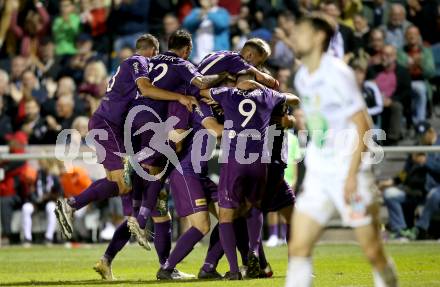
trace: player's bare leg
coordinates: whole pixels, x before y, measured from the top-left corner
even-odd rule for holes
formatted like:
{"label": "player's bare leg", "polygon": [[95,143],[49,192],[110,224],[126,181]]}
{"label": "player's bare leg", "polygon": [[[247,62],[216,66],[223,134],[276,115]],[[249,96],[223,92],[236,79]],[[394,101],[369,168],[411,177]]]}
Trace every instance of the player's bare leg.
{"label": "player's bare leg", "polygon": [[319,223],[309,216],[303,213],[294,210],[293,219],[293,223],[291,229],[291,236],[289,244],[289,264],[287,272],[286,287],[307,287],[312,285],[312,269],[313,271],[311,255],[315,244],[322,232],[323,228]]}
{"label": "player's bare leg", "polygon": [[377,287],[393,287],[398,286],[398,282],[394,264],[392,260],[386,256],[381,238],[380,230],[377,218],[378,210],[377,206],[373,206],[370,210],[373,214],[373,221],[368,225],[360,227],[354,229],[357,239],[363,251],[373,268],[374,285]]}
{"label": "player's bare leg", "polygon": [[125,184],[124,177],[124,169],[118,169],[118,170],[108,171],[106,169],[107,177],[94,182],[79,195],[68,199],[57,199],[55,212],[59,225],[63,234],[66,238],[71,239],[73,232],[73,212],[87,205],[92,202],[102,200],[119,195],[125,194],[130,191],[130,187]]}

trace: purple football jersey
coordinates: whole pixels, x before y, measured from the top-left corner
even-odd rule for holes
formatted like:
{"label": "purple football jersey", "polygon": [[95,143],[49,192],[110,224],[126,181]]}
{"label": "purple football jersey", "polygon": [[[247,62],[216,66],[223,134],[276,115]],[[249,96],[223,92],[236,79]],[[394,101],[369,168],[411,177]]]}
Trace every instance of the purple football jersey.
{"label": "purple football jersey", "polygon": [[238,52],[228,51],[217,51],[219,52],[214,52],[207,55],[198,66],[197,69],[201,74],[205,75],[209,75],[218,74],[222,72],[227,72],[231,74],[235,74],[249,70],[251,67],[241,56]]}
{"label": "purple football jersey", "polygon": [[[200,75],[194,65],[188,61],[185,60],[170,52],[167,52],[150,58],[149,63],[149,73],[148,75],[150,80],[153,85],[159,88],[170,91],[184,94],[189,87],[192,79]],[[160,101],[151,99],[147,97],[137,97],[131,104],[131,106],[145,105],[153,109],[158,114],[162,121],[164,121],[167,114],[168,101]],[[195,86],[191,86],[194,89],[198,90]]]}
{"label": "purple football jersey", "polygon": [[129,103],[137,97],[139,93],[136,82],[140,77],[148,77],[148,65],[149,67],[148,59],[139,55],[135,55],[123,61],[118,68],[115,74],[110,80],[107,87],[106,93],[95,113],[99,115],[108,121],[118,126],[122,126],[125,119],[125,116],[129,107]]}
{"label": "purple football jersey", "polygon": [[[184,139],[183,149],[179,154],[179,158],[182,168],[185,173],[200,173],[201,176],[207,175],[208,168],[207,161],[197,158],[197,155],[205,155],[208,148],[208,136],[203,134],[203,138],[195,138],[195,136],[202,136],[198,132],[204,128],[202,124],[203,120],[210,117],[214,117],[212,110],[208,105],[202,102],[199,108],[194,109],[191,114],[186,108],[178,103],[173,102],[169,104],[168,116],[174,116],[178,117],[180,121],[176,124],[175,129],[182,129],[187,130],[192,127],[191,133]],[[212,135],[208,135],[214,144],[213,147],[215,147],[216,138]],[[195,163],[200,164],[199,168],[193,168],[192,159]],[[196,152],[192,156],[192,149],[195,148],[202,150]],[[194,144],[196,142],[199,144]]]}
{"label": "purple football jersey", "polygon": [[[225,130],[229,131],[228,135],[231,140],[229,157],[234,157],[237,144],[238,138],[243,137],[248,137],[245,148],[244,154],[255,153],[262,155],[267,128],[270,122],[273,109],[285,102],[285,96],[278,92],[268,88],[258,89],[251,91],[243,91],[235,88],[222,87],[210,89],[210,96],[221,105],[224,111],[225,123]],[[262,135],[259,139],[250,138],[250,135]],[[229,127],[225,122],[229,120],[232,121],[232,127]],[[248,130],[255,130],[259,133],[254,132]],[[246,133],[240,133],[247,130]]]}

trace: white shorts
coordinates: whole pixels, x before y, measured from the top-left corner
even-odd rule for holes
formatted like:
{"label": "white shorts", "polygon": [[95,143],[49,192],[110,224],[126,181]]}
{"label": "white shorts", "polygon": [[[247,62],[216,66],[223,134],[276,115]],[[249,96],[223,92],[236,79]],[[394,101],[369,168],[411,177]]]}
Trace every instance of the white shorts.
{"label": "white shorts", "polygon": [[339,213],[344,225],[354,228],[370,224],[372,221],[372,215],[366,212],[367,208],[377,201],[378,197],[378,190],[375,184],[374,176],[371,171],[362,171],[358,173],[357,189],[357,193],[359,200],[356,204],[356,207],[345,203],[344,196],[344,192],[345,178],[336,176],[337,175],[310,171],[307,171],[304,182],[304,191],[298,197],[295,205],[295,209],[300,212],[306,214],[311,217],[324,227],[336,211]]}

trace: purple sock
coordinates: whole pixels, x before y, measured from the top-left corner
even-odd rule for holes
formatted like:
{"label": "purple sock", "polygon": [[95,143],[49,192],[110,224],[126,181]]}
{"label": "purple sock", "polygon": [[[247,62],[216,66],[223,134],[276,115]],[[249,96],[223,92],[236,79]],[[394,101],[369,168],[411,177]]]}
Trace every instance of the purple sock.
{"label": "purple sock", "polygon": [[141,229],[145,229],[147,222],[147,220],[151,213],[151,210],[148,208],[144,206],[142,206],[139,211],[139,213],[137,217],[137,220]]}
{"label": "purple sock", "polygon": [[194,247],[204,236],[204,234],[194,227],[191,227],[179,238],[164,267],[164,268],[169,270],[173,270],[179,262],[180,262],[192,251]]}
{"label": "purple sock", "polygon": [[269,225],[269,236],[277,236],[278,238],[278,231],[279,233],[278,227],[279,225],[277,224],[273,224],[275,225]]}
{"label": "purple sock", "polygon": [[219,227],[220,237],[221,242],[228,261],[230,269],[230,272],[236,273],[239,272],[238,261],[237,263],[236,244],[236,240],[235,236],[233,223],[220,223]]}
{"label": "purple sock", "polygon": [[247,218],[247,226],[249,241],[249,250],[258,256],[259,247],[261,240],[261,232],[263,224],[263,215],[261,211],[255,208],[251,208],[250,214]]}
{"label": "purple sock", "polygon": [[264,250],[263,245],[263,244],[260,240],[259,251],[259,261],[260,267],[261,269],[265,269],[267,266],[268,265]]}
{"label": "purple sock", "polygon": [[148,182],[146,191],[147,189],[146,199],[143,198],[142,205],[143,206],[145,206],[150,209],[153,210],[157,203],[157,200],[160,192],[163,186],[163,181],[162,183],[159,179],[158,181]]}
{"label": "purple sock", "polygon": [[123,223],[118,226],[106,250],[104,255],[105,259],[107,259],[110,264],[114,258],[117,254],[126,244],[130,239],[131,235],[127,225],[127,221],[126,219]]}
{"label": "purple sock", "polygon": [[236,243],[241,256],[242,262],[243,265],[247,266],[249,249],[249,240],[248,236],[246,220],[243,216],[239,218],[235,219],[233,224],[237,242]]}
{"label": "purple sock", "polygon": [[154,239],[154,243],[155,247],[161,266],[164,265],[169,256],[171,247],[171,221],[168,221],[160,223],[155,223],[154,226],[154,230],[155,234]]}
{"label": "purple sock", "polygon": [[217,224],[213,229],[211,233],[210,239],[209,246],[203,267],[201,268],[206,272],[210,272],[216,270],[219,261],[223,255],[224,253],[219,236],[219,224]]}
{"label": "purple sock", "polygon": [[286,234],[287,228],[287,224],[281,224],[280,235],[280,239],[286,239],[286,238],[287,232]]}
{"label": "purple sock", "polygon": [[81,208],[92,202],[104,200],[119,195],[119,189],[117,183],[108,180],[105,178],[96,181],[93,183],[79,195],[68,199],[68,204],[76,210]]}

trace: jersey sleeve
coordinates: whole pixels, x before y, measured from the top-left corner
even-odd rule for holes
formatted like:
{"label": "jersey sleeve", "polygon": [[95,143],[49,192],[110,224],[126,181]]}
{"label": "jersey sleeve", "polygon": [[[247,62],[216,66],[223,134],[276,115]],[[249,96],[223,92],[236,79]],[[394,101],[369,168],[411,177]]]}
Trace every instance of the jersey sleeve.
{"label": "jersey sleeve", "polygon": [[191,83],[195,77],[202,76],[197,70],[197,69],[193,64],[188,61],[184,61],[177,67],[179,67],[178,72],[180,76],[186,83]]}
{"label": "jersey sleeve", "polygon": [[136,81],[140,78],[144,78],[142,77],[148,78],[148,62],[146,61],[141,61],[138,59],[134,58],[128,63],[127,64],[127,70],[128,68],[131,72],[132,77],[134,81]]}
{"label": "jersey sleeve", "polygon": [[220,87],[216,88],[212,88],[209,90],[210,96],[213,100],[221,104],[222,104],[223,101],[227,100],[228,97],[230,97],[232,89],[233,88],[223,87]]}
{"label": "jersey sleeve", "polygon": [[179,122],[175,125],[174,129],[183,129],[185,130],[189,128],[190,124],[190,114],[186,107],[181,104],[178,102],[173,101],[168,104],[168,117],[174,116],[178,118]]}
{"label": "jersey sleeve", "polygon": [[268,104],[273,108],[274,108],[285,103],[286,101],[286,97],[285,95],[281,93],[271,89],[265,88],[266,90],[271,92],[265,94],[271,95],[269,99],[268,100]]}
{"label": "jersey sleeve", "polygon": [[248,71],[252,66],[247,63],[239,54],[234,54],[225,59],[227,61],[229,69],[228,68],[228,72],[232,74],[236,74]]}
{"label": "jersey sleeve", "polygon": [[213,111],[212,110],[210,106],[203,102],[201,102],[200,105],[200,107],[194,109],[193,114],[194,112],[194,120],[199,123],[202,124],[205,119],[212,117],[214,117]]}

